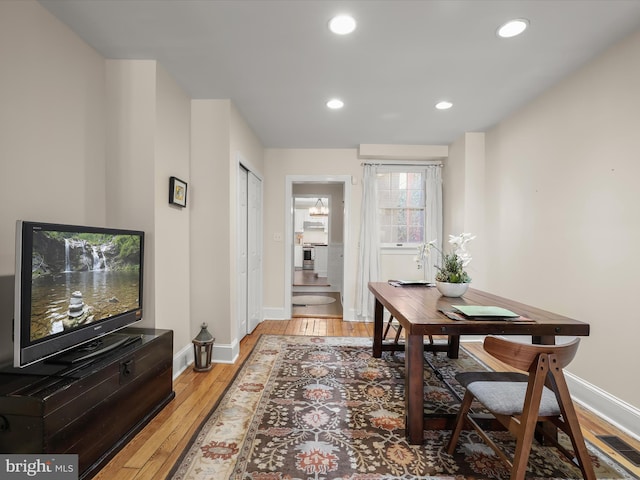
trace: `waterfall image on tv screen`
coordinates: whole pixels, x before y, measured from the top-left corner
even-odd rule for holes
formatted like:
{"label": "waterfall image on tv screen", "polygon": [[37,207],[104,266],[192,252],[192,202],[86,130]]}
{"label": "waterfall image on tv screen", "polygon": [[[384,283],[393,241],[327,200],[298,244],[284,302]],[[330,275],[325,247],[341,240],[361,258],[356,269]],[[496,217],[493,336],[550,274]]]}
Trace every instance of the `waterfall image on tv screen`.
{"label": "waterfall image on tv screen", "polygon": [[120,235],[97,233],[84,233],[40,230],[34,232],[32,254],[32,276],[30,334],[31,342],[96,322],[104,319],[140,308],[139,290],[141,255],[140,237],[136,235]]}

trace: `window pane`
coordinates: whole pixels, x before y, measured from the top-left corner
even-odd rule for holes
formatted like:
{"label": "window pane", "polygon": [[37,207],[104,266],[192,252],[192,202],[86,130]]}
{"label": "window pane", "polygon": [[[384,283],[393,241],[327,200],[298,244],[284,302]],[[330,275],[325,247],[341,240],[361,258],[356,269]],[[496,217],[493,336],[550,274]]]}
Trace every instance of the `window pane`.
{"label": "window pane", "polygon": [[389,190],[379,190],[378,193],[378,202],[380,207],[382,208],[386,208],[391,207],[394,205],[391,199],[391,191]]}
{"label": "window pane", "polygon": [[406,190],[391,190],[390,195],[391,205],[397,207],[401,207],[406,206],[407,198],[407,194]]}
{"label": "window pane", "polygon": [[424,227],[424,211],[421,209],[412,209],[408,211],[408,219],[407,224],[411,226],[417,226]]}
{"label": "window pane", "polygon": [[407,173],[392,172],[391,175],[391,179],[390,188],[397,190],[402,190],[407,188]]}
{"label": "window pane", "polygon": [[400,243],[404,243],[408,241],[407,231],[407,227],[405,226],[395,226],[393,232],[395,238],[394,242]]}
{"label": "window pane", "polygon": [[394,211],[393,220],[393,224],[395,225],[402,226],[406,226],[407,224],[407,211],[404,209],[398,209]]}
{"label": "window pane", "polygon": [[382,243],[420,243],[424,241],[424,219],[425,209],[424,172],[400,172],[396,171],[378,174],[377,178],[380,234]]}
{"label": "window pane", "polygon": [[422,243],[422,240],[424,236],[424,231],[422,227],[418,227],[412,226],[408,228],[408,239],[407,241],[411,243]]}
{"label": "window pane", "polygon": [[418,207],[423,207],[425,203],[424,197],[425,198],[423,190],[408,190],[407,195],[408,199],[407,206]]}
{"label": "window pane", "polygon": [[393,213],[394,211],[390,209],[380,209],[379,212],[379,225],[382,226],[388,226],[392,224],[393,222]]}
{"label": "window pane", "polygon": [[377,175],[377,185],[379,190],[381,189],[388,190],[391,188],[390,183],[390,173],[380,173],[378,174]]}
{"label": "window pane", "polygon": [[395,242],[394,238],[393,237],[392,230],[391,226],[387,225],[382,226],[381,224],[380,229],[381,234],[380,238],[380,242],[383,243],[391,243]]}
{"label": "window pane", "polygon": [[423,186],[423,172],[412,172],[408,174],[408,188],[415,190],[422,190]]}

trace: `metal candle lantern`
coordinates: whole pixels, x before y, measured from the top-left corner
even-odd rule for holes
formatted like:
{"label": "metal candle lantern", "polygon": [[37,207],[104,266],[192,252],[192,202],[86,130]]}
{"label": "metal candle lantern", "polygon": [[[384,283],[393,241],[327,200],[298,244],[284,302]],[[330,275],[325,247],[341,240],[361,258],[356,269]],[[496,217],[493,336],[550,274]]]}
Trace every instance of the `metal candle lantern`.
{"label": "metal candle lantern", "polygon": [[194,349],[194,371],[201,372],[209,371],[212,367],[211,365],[212,349],[215,338],[208,332],[206,323],[202,323],[200,333],[193,339]]}

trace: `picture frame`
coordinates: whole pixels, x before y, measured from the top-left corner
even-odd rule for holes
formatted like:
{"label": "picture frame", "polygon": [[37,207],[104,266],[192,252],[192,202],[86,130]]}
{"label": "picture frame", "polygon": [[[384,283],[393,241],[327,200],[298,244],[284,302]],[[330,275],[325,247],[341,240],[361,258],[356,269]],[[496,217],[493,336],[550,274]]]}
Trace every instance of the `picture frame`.
{"label": "picture frame", "polygon": [[187,183],[171,175],[169,183],[169,203],[184,208],[187,204]]}

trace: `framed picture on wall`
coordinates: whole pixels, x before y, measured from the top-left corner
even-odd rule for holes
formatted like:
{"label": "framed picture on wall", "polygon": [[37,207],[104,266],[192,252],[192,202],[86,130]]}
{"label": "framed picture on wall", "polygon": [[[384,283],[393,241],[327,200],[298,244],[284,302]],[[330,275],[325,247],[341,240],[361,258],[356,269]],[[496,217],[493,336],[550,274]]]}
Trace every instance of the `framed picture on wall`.
{"label": "framed picture on wall", "polygon": [[177,205],[181,207],[186,207],[187,197],[187,183],[177,178],[178,177],[170,177],[169,190],[169,203]]}

